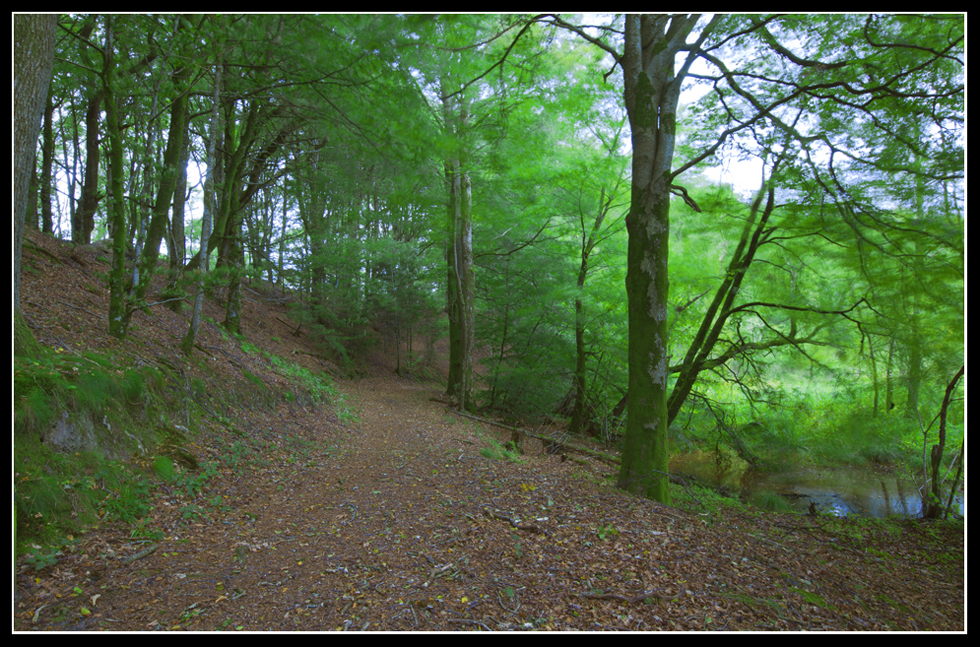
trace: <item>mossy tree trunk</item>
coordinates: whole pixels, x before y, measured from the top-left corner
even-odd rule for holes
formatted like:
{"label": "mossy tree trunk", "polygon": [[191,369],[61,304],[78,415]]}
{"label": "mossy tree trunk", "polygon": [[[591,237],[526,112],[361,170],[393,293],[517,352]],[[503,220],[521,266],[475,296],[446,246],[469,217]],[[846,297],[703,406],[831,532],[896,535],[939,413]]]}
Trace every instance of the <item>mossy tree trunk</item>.
{"label": "mossy tree trunk", "polygon": [[179,93],[172,103],[168,139],[163,159],[164,167],[157,192],[144,246],[138,264],[138,282],[133,288],[133,307],[128,307],[124,315],[124,330],[128,328],[133,309],[137,305],[144,299],[157,264],[160,246],[167,229],[168,217],[179,175],[178,166],[181,160],[184,147],[184,139],[187,127],[186,120],[188,108],[188,97],[181,90],[189,74],[189,67],[179,66],[173,77],[174,83]]}
{"label": "mossy tree trunk", "polygon": [[463,139],[469,118],[468,100],[465,91],[451,98],[443,80],[442,95],[444,126],[448,135],[455,140],[455,149],[444,162],[449,198],[446,235],[447,239],[447,312],[449,319],[450,366],[446,394],[457,401],[461,411],[466,409],[472,401],[473,352],[474,338],[474,284],[472,226],[472,205],[471,184]]}
{"label": "mossy tree trunk", "polygon": [[108,221],[111,234],[113,256],[109,274],[109,333],[118,338],[124,337],[126,331],[125,318],[127,305],[125,295],[125,254],[128,241],[123,176],[124,156],[118,104],[113,85],[114,78],[112,17],[106,16],[104,60],[102,75],[104,105],[106,116],[106,129],[109,142],[109,169],[108,196],[109,208]]}
{"label": "mossy tree trunk", "polygon": [[676,114],[682,82],[692,59],[688,59],[679,74],[675,74],[675,58],[698,19],[698,15],[646,15],[626,15],[624,51],[621,61],[624,77],[625,101],[631,129],[632,157],[631,202],[626,221],[628,236],[627,268],[629,393],[622,462],[618,484],[622,489],[665,503],[670,503],[667,444],[668,344],[668,247],[672,165],[675,144]]}

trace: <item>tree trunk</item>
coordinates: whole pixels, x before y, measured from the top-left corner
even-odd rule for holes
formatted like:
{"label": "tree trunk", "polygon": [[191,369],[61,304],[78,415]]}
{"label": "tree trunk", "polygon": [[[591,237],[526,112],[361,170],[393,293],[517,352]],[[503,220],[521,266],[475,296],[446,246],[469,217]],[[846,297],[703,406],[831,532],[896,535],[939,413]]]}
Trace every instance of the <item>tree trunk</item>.
{"label": "tree trunk", "polygon": [[[585,430],[586,424],[586,350],[584,338],[585,329],[584,324],[584,307],[580,296],[575,302],[576,319],[575,330],[576,352],[576,363],[573,378],[573,391],[574,389],[572,416],[570,422],[568,431],[570,435],[576,435]],[[583,273],[580,273],[579,287],[581,291],[583,280]]]}
{"label": "tree trunk", "polygon": [[228,294],[225,311],[225,318],[221,325],[230,333],[236,335],[242,335],[241,309],[242,311],[241,277],[244,260],[240,231],[241,225],[241,219],[237,219],[239,228],[235,236],[230,240],[225,261],[230,270],[227,286]]}
{"label": "tree trunk", "polygon": [[[667,305],[668,287],[667,268],[669,201],[669,191],[663,179],[652,181],[634,161],[633,170],[632,205],[626,222],[629,236],[626,280],[629,334],[628,349],[629,372],[627,420],[618,486],[634,493],[666,503],[670,501],[668,473],[667,430]],[[634,158],[651,144],[634,135],[633,140]]]}
{"label": "tree trunk", "polygon": [[631,206],[626,221],[628,236],[627,269],[629,393],[622,462],[618,485],[628,491],[666,503],[670,502],[667,447],[668,331],[668,248],[671,171],[675,141],[676,115],[681,83],[692,59],[688,59],[681,73],[675,78],[675,56],[698,20],[698,16],[646,15],[626,15],[624,50],[621,62],[624,76],[625,101],[631,129],[632,152]]}
{"label": "tree trunk", "polygon": [[[444,162],[449,195],[447,218],[447,308],[450,327],[450,370],[446,394],[458,401],[459,410],[463,411],[471,404],[472,392],[474,330],[474,281],[472,235],[472,199],[469,173],[466,167],[465,144],[461,140],[468,123],[468,100],[464,92],[460,98],[451,100],[443,84],[442,94],[444,125],[447,132],[456,138],[454,153]],[[453,108],[458,104],[458,112]]]}
{"label": "tree trunk", "polygon": [[219,63],[215,68],[214,90],[209,137],[206,156],[207,172],[203,188],[203,207],[202,226],[199,251],[201,258],[196,284],[194,304],[192,310],[191,320],[188,331],[181,343],[181,350],[188,357],[191,353],[199,328],[201,311],[203,306],[204,278],[209,266],[209,254],[208,245],[211,234],[212,214],[216,200],[214,195],[215,179],[215,166],[216,140],[220,130],[219,119],[220,88],[222,73],[222,67]]}
{"label": "tree trunk", "polygon": [[[775,206],[773,187],[763,187],[757,194],[752,206],[749,218],[743,228],[742,235],[727,269],[726,274],[704,316],[700,327],[690,345],[668,400],[668,426],[675,419],[715,346],[727,321],[735,299],[760,245],[770,217]],[[765,208],[759,213],[764,196],[768,196]]]}
{"label": "tree trunk", "polygon": [[873,395],[872,418],[877,418],[879,414],[880,398],[880,389],[877,366],[874,351],[874,337],[869,335],[868,340],[869,361],[871,372],[873,391]]}
{"label": "tree trunk", "polygon": [[98,188],[99,182],[100,149],[99,132],[99,119],[102,111],[103,93],[101,89],[92,93],[88,100],[88,106],[86,112],[86,157],[79,203],[72,222],[72,241],[79,244],[89,244],[94,226],[94,218],[99,202]]}
{"label": "tree trunk", "polygon": [[447,234],[451,239],[447,251],[447,288],[450,325],[450,372],[446,395],[458,399],[460,410],[464,410],[472,400],[472,361],[474,314],[471,189],[468,172],[462,169],[458,161],[454,160],[447,166],[450,191],[448,227]]}
{"label": "tree trunk", "polygon": [[[166,239],[167,243],[169,272],[167,287],[164,294],[167,298],[181,297],[183,293],[178,284],[183,273],[186,260],[186,246],[184,221],[187,175],[186,171],[189,158],[189,138],[185,133],[180,160],[178,164],[176,183],[174,189],[172,213]],[[176,313],[182,313],[183,299],[169,301],[167,306]]]}
{"label": "tree trunk", "polygon": [[39,210],[42,223],[41,230],[50,234],[53,230],[51,202],[52,179],[53,175],[52,171],[54,156],[54,138],[52,125],[54,108],[53,98],[49,89],[49,96],[46,102],[43,123],[42,166],[39,181]]}
{"label": "tree trunk", "polygon": [[14,353],[32,356],[38,355],[39,347],[24,319],[20,306],[20,281],[23,235],[30,179],[34,172],[36,146],[40,124],[51,81],[58,15],[14,14],[14,27],[14,222],[14,290],[13,295]]}
{"label": "tree trunk", "polygon": [[57,15],[15,14],[14,19],[14,212],[14,314],[19,315],[21,251],[30,180],[35,168],[35,154],[39,130],[52,76]]}
{"label": "tree trunk", "polygon": [[601,227],[608,210],[608,204],[605,199],[605,189],[600,193],[599,210],[593,222],[591,231],[586,235],[583,216],[582,221],[582,246],[580,252],[580,266],[577,278],[577,296],[575,302],[575,322],[576,364],[573,379],[574,397],[572,415],[568,431],[572,435],[582,432],[586,426],[586,373],[585,316],[582,296],[588,272],[590,255],[596,244]]}
{"label": "tree trunk", "polygon": [[460,239],[458,244],[460,265],[458,277],[461,281],[460,299],[462,305],[463,327],[462,335],[463,373],[463,388],[460,400],[460,411],[472,409],[473,379],[473,354],[475,342],[475,286],[473,262],[472,217],[472,201],[470,177],[468,172],[464,167],[461,180],[462,198],[460,216]]}
{"label": "tree trunk", "polygon": [[[179,172],[178,167],[183,153],[188,101],[186,94],[180,93],[189,68],[181,68],[174,75],[174,82],[179,95],[172,103],[168,139],[163,160],[163,168],[144,245],[138,261],[136,275],[139,279],[133,289],[133,308],[144,299],[156,267],[160,246],[167,229],[167,218],[173,198]],[[132,307],[124,314],[124,328],[128,328],[132,312]]]}
{"label": "tree trunk", "polygon": [[112,17],[106,17],[105,53],[102,74],[103,91],[106,117],[106,127],[110,148],[110,157],[108,191],[109,213],[109,229],[111,234],[113,256],[109,276],[109,334],[122,339],[126,331],[124,320],[126,306],[125,291],[125,256],[128,240],[124,194],[123,169],[124,156],[117,101],[112,86],[113,44]]}
{"label": "tree trunk", "polygon": [[459,189],[456,171],[451,162],[446,162],[445,169],[449,198],[447,213],[446,241],[446,262],[447,270],[446,293],[446,310],[449,327],[448,339],[449,343],[449,371],[446,390],[446,394],[451,400],[456,398],[462,382],[461,329],[462,318],[456,269],[458,265],[456,258],[456,218],[458,194]]}
{"label": "tree trunk", "polygon": [[[931,495],[923,515],[924,518],[938,518],[942,512],[942,482],[940,478],[941,463],[946,441],[946,422],[949,403],[953,392],[958,382],[965,372],[965,366],[962,366],[947,385],[941,407],[938,443],[932,446],[930,459],[931,473]],[[961,455],[961,464],[964,459]],[[955,481],[953,487],[957,486]]]}

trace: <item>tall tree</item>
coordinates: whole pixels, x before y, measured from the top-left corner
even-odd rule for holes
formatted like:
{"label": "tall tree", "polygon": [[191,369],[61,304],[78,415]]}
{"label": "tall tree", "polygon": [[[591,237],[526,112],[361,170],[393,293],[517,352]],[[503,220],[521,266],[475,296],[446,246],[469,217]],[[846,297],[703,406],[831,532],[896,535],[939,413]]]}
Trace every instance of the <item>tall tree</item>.
{"label": "tall tree", "polygon": [[[187,127],[188,99],[190,68],[178,58],[171,76],[173,95],[169,112],[169,122],[167,142],[163,157],[163,167],[158,179],[157,190],[143,245],[136,267],[129,305],[123,315],[123,327],[127,329],[132,314],[144,299],[153,277],[159,255],[159,250],[168,226],[168,217],[180,173],[179,165],[182,158]],[[173,33],[175,38],[179,37],[180,31],[191,27],[190,19],[177,15]],[[149,185],[149,177],[144,180]]]}
{"label": "tall tree", "polygon": [[[475,328],[474,229],[473,181],[482,165],[480,150],[489,146],[505,115],[512,107],[510,94],[517,85],[515,76],[500,75],[491,81],[483,79],[479,72],[486,61],[501,55],[498,37],[522,25],[521,34],[526,33],[530,26],[521,19],[515,20],[495,16],[464,16],[440,16],[437,22],[425,19],[411,23],[422,33],[427,34],[436,45],[434,53],[420,58],[417,63],[429,84],[428,90],[439,98],[438,115],[443,136],[437,149],[442,158],[448,203],[445,239],[447,271],[447,309],[450,333],[450,372],[447,382],[447,394],[458,402],[461,408],[469,407],[473,396],[473,355]],[[527,52],[515,52],[513,43],[502,55],[513,61],[527,60]],[[514,64],[518,74],[523,67]]]}
{"label": "tall tree", "polygon": [[194,295],[194,301],[189,328],[181,344],[181,349],[184,354],[190,356],[198,333],[204,294],[204,277],[210,267],[208,241],[211,235],[212,215],[217,199],[215,195],[215,153],[220,125],[220,104],[223,67],[219,61],[214,67],[213,93],[207,141],[207,172],[204,185],[203,213],[199,252],[202,259],[199,266]]}
{"label": "tall tree", "polygon": [[116,34],[113,16],[106,16],[104,26],[103,64],[100,76],[105,105],[107,138],[109,142],[109,162],[107,188],[109,207],[108,228],[111,234],[112,262],[109,274],[109,295],[108,330],[111,335],[120,338],[125,336],[124,316],[126,312],[125,281],[125,257],[129,240],[127,228],[124,182],[124,150],[120,100],[116,90],[120,79],[115,63]]}
{"label": "tall tree", "polygon": [[[91,50],[95,49],[94,45],[87,45],[96,27],[96,16],[88,15],[82,20],[78,30],[78,51],[82,69],[74,73],[82,75],[86,80],[84,92],[84,99],[86,103],[85,120],[85,147],[86,155],[79,203],[71,221],[72,241],[81,244],[89,244],[95,224],[95,216],[101,196],[99,189],[99,173],[101,149],[100,140],[100,119],[102,111],[103,91],[97,75],[98,65],[92,61]],[[75,30],[75,24],[70,27]]]}
{"label": "tall tree", "polygon": [[[689,55],[679,71],[675,71],[675,60],[700,16],[628,15],[625,20],[625,41],[620,63],[623,69],[626,108],[629,116],[633,154],[630,210],[626,220],[629,237],[626,286],[629,305],[629,398],[623,457],[619,478],[619,487],[663,502],[669,502],[667,438],[668,350],[667,327],[668,311],[668,266],[669,217],[677,112],[681,86],[695,56]],[[702,31],[698,45],[711,33],[713,22]]]}
{"label": "tall tree", "polygon": [[[963,32],[938,20],[928,20],[926,29],[901,31],[902,19],[843,17],[715,16],[706,22],[694,42],[687,42],[701,16],[675,15],[626,15],[622,32],[610,27],[585,28],[555,16],[538,17],[574,32],[608,52],[623,70],[625,106],[630,119],[633,157],[631,206],[627,221],[629,236],[627,295],[629,303],[629,400],[620,486],[658,500],[669,501],[666,448],[668,375],[667,319],[668,315],[668,238],[671,193],[679,194],[694,207],[686,191],[673,183],[680,174],[714,155],[721,145],[762,124],[789,137],[804,156],[804,163],[825,192],[835,197],[853,223],[871,224],[856,195],[849,193],[833,155],[849,159],[871,157],[836,136],[848,119],[866,125],[865,143],[898,134],[894,121],[877,117],[890,106],[931,99],[937,121],[945,126],[956,118],[956,102],[963,89],[954,74],[938,72],[941,66],[956,65]],[[685,162],[674,168],[680,86],[689,76],[710,81],[724,110],[706,120],[704,147]],[[817,117],[803,130],[790,124],[795,104]],[[824,143],[832,161],[823,171],[813,157],[813,143]],[[691,75],[691,66],[698,57],[719,71],[715,76]],[[726,44],[739,42],[734,71],[720,58]],[[754,38],[757,56],[748,59],[743,52],[749,38]],[[780,38],[795,37],[803,53],[793,52]],[[622,33],[622,52],[613,44],[617,35]],[[815,20],[824,21],[818,35],[813,28]],[[915,79],[929,88],[917,87]]]}
{"label": "tall tree", "polygon": [[450,368],[446,392],[449,397],[457,399],[460,410],[465,410],[472,400],[474,325],[474,295],[472,194],[468,153],[465,140],[470,121],[468,92],[462,88],[458,94],[447,89],[448,81],[440,78],[440,95],[447,138],[455,144],[445,158],[445,179],[448,195],[446,229],[447,307],[450,329]]}
{"label": "tall tree", "polygon": [[15,337],[14,342],[15,354],[32,345],[33,338],[23,319],[20,307],[20,286],[21,252],[30,180],[34,172],[37,140],[45,103],[51,81],[58,15],[14,14],[14,174],[14,279],[13,308]]}

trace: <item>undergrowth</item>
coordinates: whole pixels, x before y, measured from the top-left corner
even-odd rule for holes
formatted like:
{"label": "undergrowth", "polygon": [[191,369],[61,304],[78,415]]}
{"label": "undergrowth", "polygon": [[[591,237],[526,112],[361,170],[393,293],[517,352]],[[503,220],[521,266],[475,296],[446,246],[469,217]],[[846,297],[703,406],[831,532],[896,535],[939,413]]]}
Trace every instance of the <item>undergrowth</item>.
{"label": "undergrowth", "polygon": [[[329,377],[315,373],[303,367],[287,361],[276,355],[262,350],[247,342],[242,342],[242,351],[251,354],[259,354],[267,360],[275,369],[278,373],[296,380],[304,390],[315,405],[328,404],[332,405],[339,420],[346,425],[358,425],[357,414],[351,405],[346,400],[335,384]],[[287,391],[286,398],[291,401],[295,399],[295,394]],[[245,377],[254,383],[257,378],[249,373]]]}
{"label": "undergrowth", "polygon": [[[159,487],[185,503],[179,510],[182,519],[190,521],[207,514],[208,508],[197,501],[218,471],[214,463],[201,464],[184,448],[189,445],[184,434],[193,434],[202,415],[215,417],[215,421],[235,432],[234,424],[219,413],[222,395],[200,379],[184,380],[167,374],[167,368],[152,367],[140,361],[135,366],[115,355],[42,348],[37,357],[14,357],[14,517],[16,549],[29,565],[39,570],[52,565],[75,544],[76,537],[94,524],[116,520],[132,527],[133,536],[157,537],[161,534],[146,518]],[[341,420],[352,425],[357,419],[332,380],[263,352],[278,373],[289,376],[314,404],[333,404]],[[223,456],[230,468],[245,467],[257,453],[246,441],[231,442]],[[260,377],[243,370],[244,379],[254,386],[258,399],[269,403],[268,389]],[[300,440],[292,440],[288,447],[299,457],[307,450]],[[256,347],[243,344],[247,351],[256,352]],[[185,421],[186,427],[173,424],[173,420]]]}

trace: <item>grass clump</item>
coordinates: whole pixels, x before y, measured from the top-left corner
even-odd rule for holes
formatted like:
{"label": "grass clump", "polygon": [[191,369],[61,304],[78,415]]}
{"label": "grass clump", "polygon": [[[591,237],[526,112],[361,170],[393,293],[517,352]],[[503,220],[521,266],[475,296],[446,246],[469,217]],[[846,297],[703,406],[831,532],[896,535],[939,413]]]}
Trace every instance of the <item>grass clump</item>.
{"label": "grass clump", "polygon": [[768,491],[763,491],[755,494],[751,500],[752,505],[770,512],[792,512],[793,508],[789,502],[782,496],[774,492]]}
{"label": "grass clump", "polygon": [[[515,448],[509,448],[501,444],[497,441],[493,439],[488,439],[489,446],[480,450],[481,455],[492,460],[504,460],[517,463],[523,462]],[[511,443],[506,444],[511,446]]]}
{"label": "grass clump", "polygon": [[[35,566],[47,565],[62,548],[62,541],[102,519],[112,518],[132,523],[142,518],[149,509],[150,483],[137,467],[122,463],[134,455],[144,455],[156,444],[157,432],[150,421],[169,418],[172,412],[165,404],[162,373],[147,366],[121,368],[116,357],[89,352],[74,355],[61,348],[40,350],[36,355],[14,357],[14,469],[16,542],[33,557]],[[172,477],[173,467],[158,461],[152,467],[162,477]]]}

